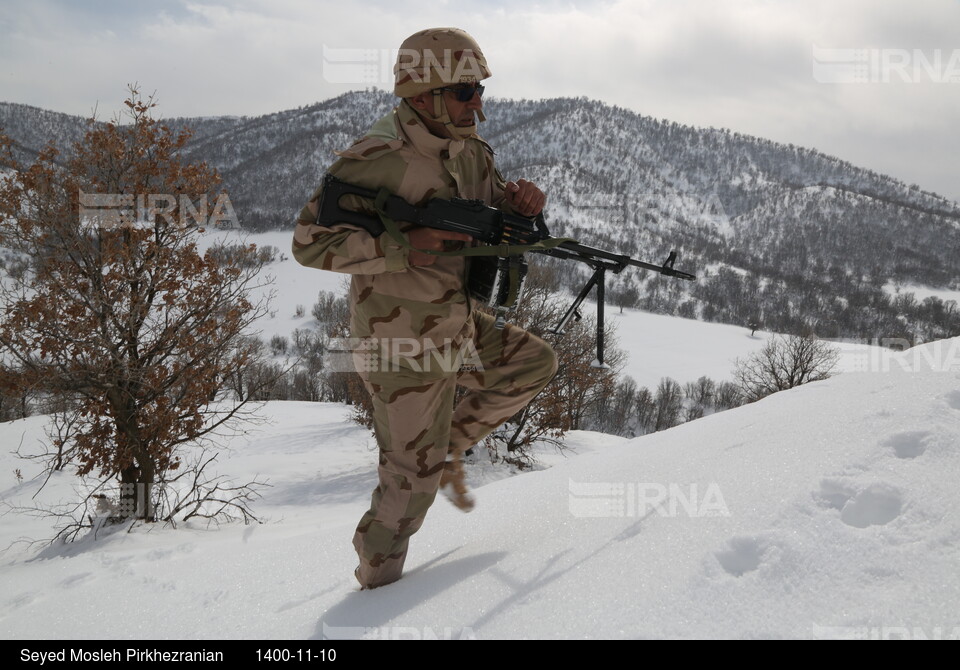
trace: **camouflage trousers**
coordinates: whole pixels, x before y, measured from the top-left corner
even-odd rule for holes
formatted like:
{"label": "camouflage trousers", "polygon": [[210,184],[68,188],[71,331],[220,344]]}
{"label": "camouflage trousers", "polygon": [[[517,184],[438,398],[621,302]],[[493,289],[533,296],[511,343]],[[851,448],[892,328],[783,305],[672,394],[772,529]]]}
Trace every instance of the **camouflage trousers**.
{"label": "camouflage trousers", "polygon": [[[546,342],[515,326],[495,329],[493,317],[475,311],[473,344],[479,363],[475,370],[461,369],[441,374],[422,375],[409,371],[360,372],[373,403],[374,429],[379,448],[379,483],[372,495],[371,506],[359,522],[353,542],[361,562],[355,576],[365,589],[380,586],[399,580],[407,553],[409,538],[419,529],[436,496],[445,460],[462,458],[463,453],[527,405],[555,374],[557,367],[555,354]],[[458,384],[468,390],[456,407],[452,406]]]}

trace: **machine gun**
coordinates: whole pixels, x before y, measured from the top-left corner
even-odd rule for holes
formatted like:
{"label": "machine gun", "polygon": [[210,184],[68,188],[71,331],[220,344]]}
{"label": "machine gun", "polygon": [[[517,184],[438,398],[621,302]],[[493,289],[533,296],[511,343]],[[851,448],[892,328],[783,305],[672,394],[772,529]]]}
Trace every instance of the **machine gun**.
{"label": "machine gun", "polygon": [[[481,201],[456,198],[448,200],[436,198],[419,208],[383,189],[376,191],[345,182],[328,173],[325,177],[316,224],[327,227],[344,223],[359,226],[375,237],[385,233],[407,248],[412,248],[400,230],[397,221],[408,222],[418,226],[466,233],[483,244],[455,250],[441,251],[419,250],[429,254],[468,256],[472,258],[467,288],[473,298],[496,310],[498,328],[505,326],[505,315],[520,299],[527,268],[524,253],[538,253],[586,264],[593,269],[593,273],[561,320],[550,332],[560,335],[571,318],[581,318],[579,308],[595,285],[597,289],[597,357],[594,367],[605,367],[603,330],[605,279],[607,270],[617,274],[631,266],[686,280],[696,280],[695,275],[674,269],[678,254],[673,250],[662,265],[643,262],[627,256],[583,245],[571,239],[551,237],[541,214],[531,219],[490,207]],[[372,200],[374,215],[344,208],[339,201],[346,194]]]}

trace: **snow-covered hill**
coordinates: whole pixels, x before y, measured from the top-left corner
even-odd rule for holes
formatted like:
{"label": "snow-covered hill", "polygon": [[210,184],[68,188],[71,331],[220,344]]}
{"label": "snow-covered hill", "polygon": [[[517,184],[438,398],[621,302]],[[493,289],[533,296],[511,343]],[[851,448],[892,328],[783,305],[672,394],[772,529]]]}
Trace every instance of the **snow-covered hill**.
{"label": "snow-covered hill", "polygon": [[[920,341],[960,335],[960,310],[939,300],[894,299],[883,290],[888,283],[916,284],[942,290],[960,288],[960,211],[956,202],[820,152],[715,128],[694,128],[582,98],[535,100],[484,99],[488,118],[480,130],[496,151],[499,166],[507,179],[530,178],[549,195],[546,217],[553,233],[650,262],[662,262],[671,250],[681,251],[677,267],[699,275],[697,283],[660,281],[652,274],[627,268],[607,295],[647,311],[738,325],[758,320],[772,330],[799,334],[812,330],[822,337],[896,337]],[[205,161],[219,170],[242,227],[253,232],[287,227],[340,150],[367,131],[373,122],[398,102],[384,91],[354,91],[316,104],[254,118],[230,117],[171,120],[170,125],[195,131],[186,153],[191,161]],[[85,121],[21,105],[0,102],[0,126],[14,138],[25,160],[50,140],[65,145],[81,133]],[[586,268],[566,273],[572,286]]]}
{"label": "snow-covered hill", "polygon": [[[736,359],[746,357],[762,348],[774,334],[763,330],[752,333],[749,328],[660,315],[633,309],[618,310],[615,306],[607,304],[605,320],[614,328],[614,344],[624,350],[627,358],[622,373],[633,378],[639,386],[653,389],[666,376],[683,385],[705,376],[719,382],[731,379]],[[311,308],[321,290],[340,295],[347,293],[348,277],[336,273],[315,271],[298,265],[290,256],[291,231],[280,231],[247,235],[243,239],[260,247],[272,247],[279,250],[278,260],[263,271],[272,280],[265,290],[271,294],[270,314],[257,324],[260,338],[267,342],[274,336],[288,337],[296,329],[314,329],[317,324],[310,316]],[[854,371],[874,368],[887,357],[877,341],[851,339],[834,343],[841,353],[840,369]],[[232,232],[207,235],[206,242],[232,239]],[[595,302],[588,300],[582,311],[588,315],[596,314]],[[530,263],[540,262],[541,258],[533,258]],[[948,294],[932,292],[947,298]]]}
{"label": "snow-covered hill", "polygon": [[[633,441],[581,431],[568,435],[566,453],[543,452],[541,468],[514,475],[476,460],[468,470],[479,504],[468,516],[439,499],[411,545],[406,575],[399,583],[360,593],[351,573],[356,561],[349,539],[375,484],[376,453],[369,433],[349,422],[343,405],[270,402],[263,410],[272,422],[231,441],[219,469],[239,481],[263,478],[271,484],[256,507],[265,523],[219,527],[137,528],[59,547],[16,543],[50,536],[46,521],[7,512],[0,527],[0,637],[7,639],[71,639],[524,638],[960,638],[960,516],[960,338],[927,344],[862,372],[850,372]],[[5,506],[74,500],[74,477],[57,474],[33,501],[41,482],[36,463],[18,461],[9,452],[34,450],[44,419],[36,417],[0,425],[0,492]]]}

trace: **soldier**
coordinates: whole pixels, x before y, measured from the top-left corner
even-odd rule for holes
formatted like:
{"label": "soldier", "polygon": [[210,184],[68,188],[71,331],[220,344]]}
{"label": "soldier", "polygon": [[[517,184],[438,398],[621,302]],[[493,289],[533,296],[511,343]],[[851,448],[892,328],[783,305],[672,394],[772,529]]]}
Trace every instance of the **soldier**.
{"label": "soldier", "polygon": [[[357,369],[373,403],[374,430],[379,448],[379,483],[353,537],[360,562],[355,574],[364,590],[394,582],[401,576],[410,536],[419,529],[430,506],[441,488],[457,507],[468,512],[475,503],[465,484],[462,454],[525,406],[556,373],[556,357],[547,343],[512,324],[497,330],[492,317],[474,309],[464,284],[468,265],[465,257],[428,254],[471,242],[464,233],[400,225],[409,247],[386,235],[375,237],[355,225],[339,224],[328,227],[316,224],[321,186],[299,214],[292,252],[301,265],[350,274],[351,331],[354,338],[371,338],[381,355],[378,365]],[[327,171],[342,180],[370,189],[384,188],[419,207],[433,198],[468,197],[522,216],[537,216],[547,197],[533,183],[523,180],[506,183],[495,165],[491,148],[476,134],[476,118],[483,122],[481,80],[492,76],[476,40],[458,28],[422,30],[404,41],[398,54],[394,93],[403,100],[350,148],[335,153],[340,157]],[[371,203],[356,196],[346,196],[340,204],[372,215]],[[431,353],[451,347],[458,352],[455,364],[438,365]],[[457,384],[469,389],[460,404],[452,406]],[[472,366],[459,365],[467,356]]]}

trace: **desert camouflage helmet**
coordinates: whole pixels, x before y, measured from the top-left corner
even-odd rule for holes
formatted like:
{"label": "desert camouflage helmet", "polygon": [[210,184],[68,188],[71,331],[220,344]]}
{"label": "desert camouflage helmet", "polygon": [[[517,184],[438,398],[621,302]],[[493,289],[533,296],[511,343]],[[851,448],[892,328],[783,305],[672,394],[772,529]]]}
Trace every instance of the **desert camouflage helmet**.
{"label": "desert camouflage helmet", "polygon": [[478,82],[492,75],[477,41],[462,29],[446,27],[423,30],[407,38],[401,45],[394,70],[395,78],[394,94],[402,98],[412,97],[424,92],[455,84]]}

